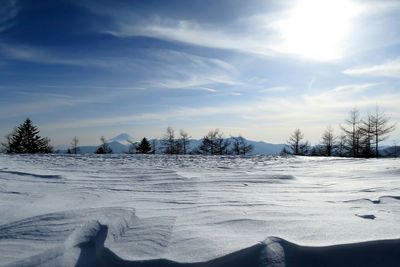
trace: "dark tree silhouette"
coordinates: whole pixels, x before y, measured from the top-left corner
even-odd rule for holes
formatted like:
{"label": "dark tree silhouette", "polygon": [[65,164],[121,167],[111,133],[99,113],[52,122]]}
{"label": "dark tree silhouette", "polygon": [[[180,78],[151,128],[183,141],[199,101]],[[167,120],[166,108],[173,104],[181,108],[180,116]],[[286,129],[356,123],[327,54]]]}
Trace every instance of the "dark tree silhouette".
{"label": "dark tree silhouette", "polygon": [[105,138],[103,136],[100,138],[101,144],[97,149],[95,153],[96,154],[111,154],[112,152],[112,150],[106,142]]}
{"label": "dark tree silhouette", "polygon": [[200,154],[207,155],[224,155],[228,154],[229,150],[230,143],[229,140],[225,139],[223,133],[219,133],[219,129],[214,129],[216,130],[211,130],[207,135],[203,137],[202,142],[196,151]]}
{"label": "dark tree silhouette", "polygon": [[372,118],[370,114],[369,113],[367,120],[365,121],[363,120],[360,127],[361,139],[360,147],[361,153],[359,156],[366,157],[368,158],[373,156],[374,152],[373,154],[371,143],[373,142],[373,127]]}
{"label": "dark tree silhouette", "polygon": [[282,150],[279,154],[281,156],[285,156],[293,154],[285,147],[284,146]]}
{"label": "dark tree silhouette", "polygon": [[137,142],[135,142],[131,140],[128,139],[127,142],[130,144],[129,147],[127,154],[135,154],[136,152]]}
{"label": "dark tree silhouette", "polygon": [[336,145],[335,154],[340,157],[344,157],[346,153],[346,136],[344,135],[340,135],[338,138],[337,144]]}
{"label": "dark tree silhouette", "polygon": [[147,154],[151,152],[152,151],[152,147],[149,141],[144,137],[141,141],[136,147],[136,153],[145,154]]}
{"label": "dark tree silhouette", "polygon": [[302,141],[304,138],[304,136],[300,129],[296,129],[290,136],[288,142],[287,140],[288,146],[294,155],[304,155],[304,151],[303,149],[305,148],[304,144],[306,143],[302,143]]}
{"label": "dark tree silhouette", "polygon": [[245,155],[249,153],[254,149],[253,145],[249,144],[246,140],[246,139],[239,135],[240,136],[235,137],[231,136],[232,142],[232,153],[236,155]]}
{"label": "dark tree silhouette", "polygon": [[184,130],[180,130],[179,136],[180,135],[178,142],[179,142],[179,146],[180,150],[181,150],[179,154],[187,154],[191,136],[186,132]]}
{"label": "dark tree silhouette", "polygon": [[361,126],[361,121],[360,117],[359,112],[355,107],[354,109],[350,111],[350,115],[348,119],[346,119],[346,124],[348,125],[347,127],[340,125],[340,126],[344,133],[346,137],[346,144],[351,156],[354,157],[358,157],[360,154],[360,146],[362,134],[360,126]]}
{"label": "dark tree silhouette", "polygon": [[376,109],[374,115],[372,115],[370,119],[372,124],[372,132],[374,136],[375,140],[375,153],[376,157],[379,157],[379,142],[380,142],[386,139],[391,132],[395,130],[395,125],[393,124],[389,124],[389,122],[390,118],[386,116],[384,112],[379,110],[379,107],[376,107]]}
{"label": "dark tree silhouette", "polygon": [[68,149],[70,152],[70,154],[78,154],[80,151],[79,146],[78,148],[79,139],[75,136],[72,141],[71,143],[71,147]]}
{"label": "dark tree silhouette", "polygon": [[161,141],[164,151],[165,154],[170,154],[170,155],[174,154],[178,154],[179,152],[177,148],[177,143],[175,137],[175,132],[173,128],[172,127],[168,127],[166,130],[166,132],[162,138]]}
{"label": "dark tree silhouette", "polygon": [[12,133],[7,135],[6,138],[7,142],[3,144],[7,153],[52,153],[54,149],[50,145],[50,138],[44,138],[39,135],[39,131],[38,127],[34,126],[31,120],[28,117],[23,123],[14,129]]}
{"label": "dark tree silhouette", "polygon": [[324,132],[322,136],[322,146],[323,152],[322,154],[326,156],[332,156],[333,151],[335,146],[336,138],[333,133],[333,128],[330,126],[328,126],[326,130]]}

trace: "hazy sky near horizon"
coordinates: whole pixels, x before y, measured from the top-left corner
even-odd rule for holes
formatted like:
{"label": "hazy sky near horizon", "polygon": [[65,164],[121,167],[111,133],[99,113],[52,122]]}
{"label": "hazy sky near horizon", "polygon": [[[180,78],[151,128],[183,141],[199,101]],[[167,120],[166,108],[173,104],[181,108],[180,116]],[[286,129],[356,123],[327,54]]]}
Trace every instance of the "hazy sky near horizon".
{"label": "hazy sky near horizon", "polygon": [[[250,139],[279,143],[284,143],[295,128],[300,128],[312,143],[318,142],[323,130],[331,124],[339,135],[338,124],[343,122],[352,108],[357,107],[364,116],[378,105],[396,122],[400,122],[400,0],[295,0],[291,1],[237,0],[139,0],[133,1],[79,0],[0,0],[0,139],[28,116],[40,127],[42,134],[51,138],[54,145],[69,144],[74,136],[78,136],[82,144],[97,144],[101,135],[110,138],[124,131],[136,139],[145,136],[151,138],[162,136],[167,126],[185,130],[197,139],[216,127],[228,135],[241,134]],[[396,130],[390,138],[400,140],[400,130]]]}

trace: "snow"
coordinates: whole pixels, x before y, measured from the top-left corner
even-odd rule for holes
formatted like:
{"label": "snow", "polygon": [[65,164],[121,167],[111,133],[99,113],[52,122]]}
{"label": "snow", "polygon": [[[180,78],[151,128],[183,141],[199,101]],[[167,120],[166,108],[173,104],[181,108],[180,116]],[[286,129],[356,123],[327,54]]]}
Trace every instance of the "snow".
{"label": "snow", "polygon": [[[0,265],[22,266],[96,266],[99,259],[116,266],[132,263],[143,264],[130,266],[176,266],[174,262],[205,262],[203,266],[294,266],[290,262],[306,262],[311,258],[318,258],[318,266],[328,266],[327,261],[335,263],[339,251],[350,260],[362,262],[361,266],[391,266],[395,252],[399,255],[399,240],[389,240],[399,238],[400,226],[400,159],[353,159],[297,157],[224,157],[137,155],[0,155]],[[380,264],[374,265],[378,257]],[[334,246],[349,243],[357,244]]]}

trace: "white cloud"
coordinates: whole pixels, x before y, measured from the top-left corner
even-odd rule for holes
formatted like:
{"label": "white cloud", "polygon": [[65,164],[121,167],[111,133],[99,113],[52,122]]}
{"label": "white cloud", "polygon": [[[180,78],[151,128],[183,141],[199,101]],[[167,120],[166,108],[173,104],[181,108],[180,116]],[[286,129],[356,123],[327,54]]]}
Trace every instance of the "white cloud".
{"label": "white cloud", "polygon": [[332,88],[332,92],[349,94],[361,93],[371,89],[379,85],[379,83],[367,83],[365,84],[351,84],[338,86],[333,89]]}
{"label": "white cloud", "polygon": [[370,66],[356,67],[344,70],[343,73],[349,75],[357,75],[374,76],[393,77],[397,78],[400,77],[400,59],[396,59],[394,60],[388,61],[384,63]]}
{"label": "white cloud", "polygon": [[240,17],[233,21],[229,28],[225,26],[204,22],[156,16],[140,20],[132,14],[132,21],[126,16],[111,15],[116,18],[118,29],[103,31],[119,37],[143,36],[206,47],[235,50],[240,52],[256,54],[267,56],[284,55],[290,54],[308,58],[313,60],[326,61],[342,57],[345,49],[344,45],[351,29],[351,21],[356,11],[355,4],[351,1],[342,0],[328,2],[331,4],[322,4],[315,0],[302,0],[294,9],[277,11],[272,14],[267,12],[244,18]]}

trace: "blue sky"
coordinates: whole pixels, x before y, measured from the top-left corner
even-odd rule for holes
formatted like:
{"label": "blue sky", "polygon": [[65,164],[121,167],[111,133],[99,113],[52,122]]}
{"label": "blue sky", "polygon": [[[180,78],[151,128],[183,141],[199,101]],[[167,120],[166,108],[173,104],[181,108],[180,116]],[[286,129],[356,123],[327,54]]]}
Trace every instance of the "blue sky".
{"label": "blue sky", "polygon": [[[352,108],[356,107],[365,115],[378,105],[396,122],[400,121],[400,1],[348,0],[325,1],[311,0],[282,1],[196,0],[167,1],[145,0],[141,1],[69,0],[0,0],[0,138],[29,116],[39,126],[43,135],[50,137],[54,145],[69,144],[74,136],[78,136],[82,144],[97,144],[101,135],[110,138],[124,131],[136,139],[146,136],[152,138],[161,136],[167,126],[185,130],[197,139],[216,127],[228,135],[241,134],[251,139],[282,143],[295,128],[301,128],[307,139],[314,143],[318,142],[323,130],[331,124],[339,135],[338,124],[343,122]],[[400,131],[396,130],[390,138],[400,140]]]}

